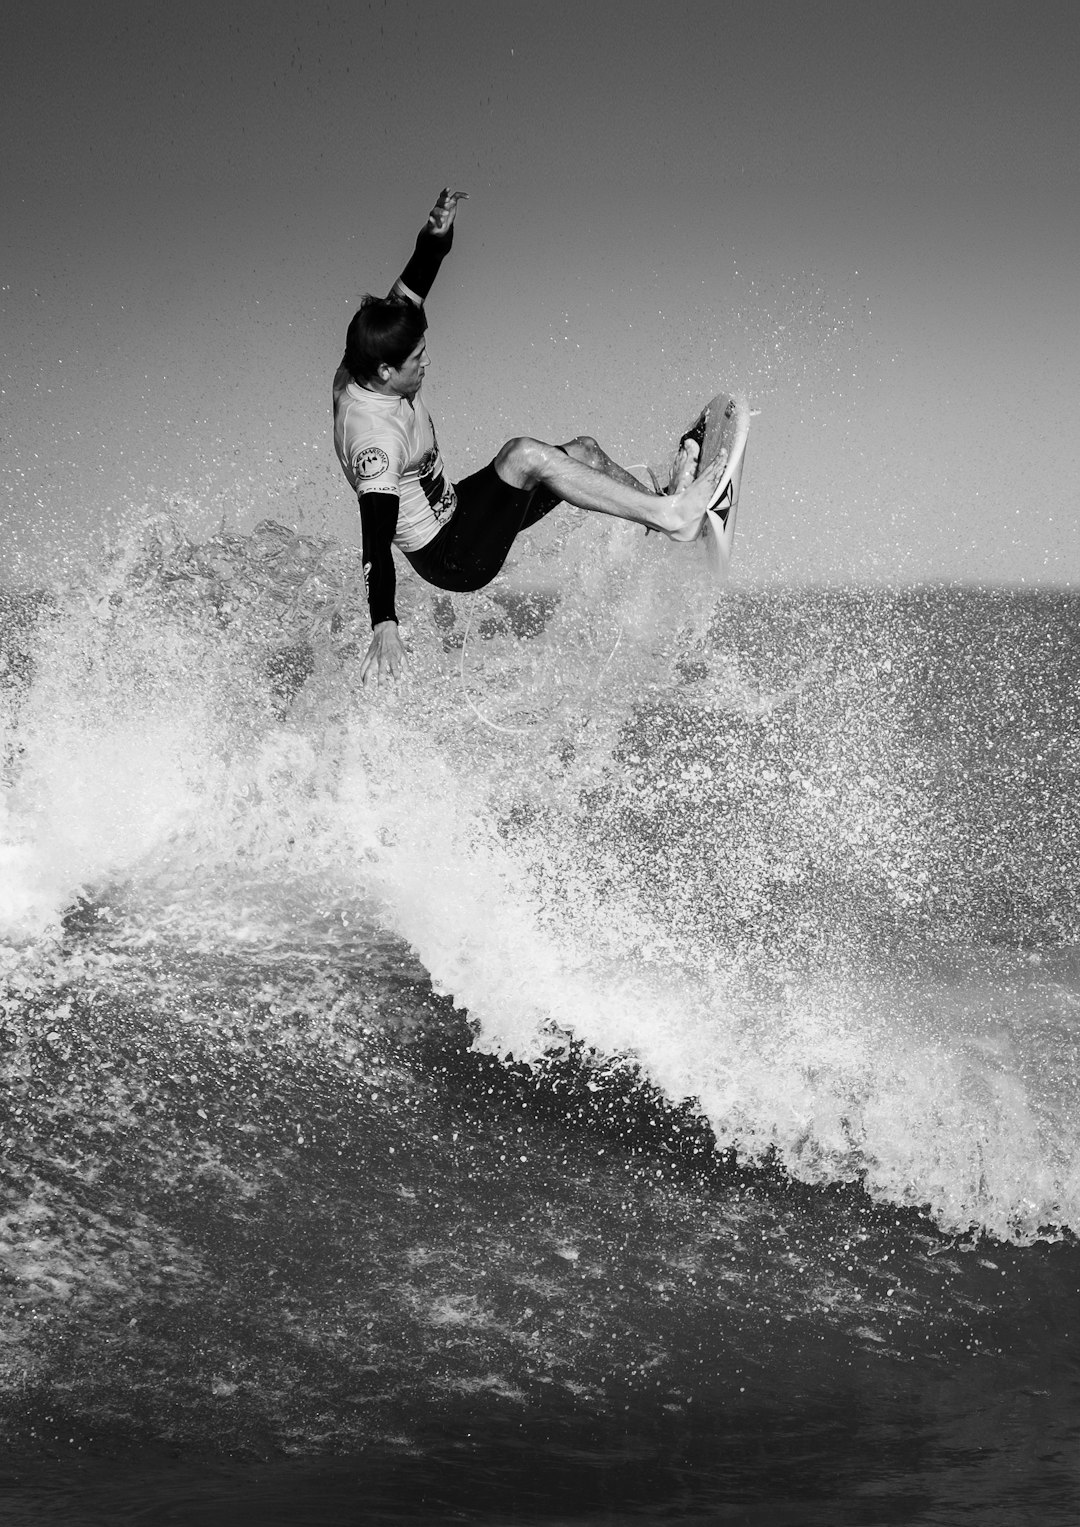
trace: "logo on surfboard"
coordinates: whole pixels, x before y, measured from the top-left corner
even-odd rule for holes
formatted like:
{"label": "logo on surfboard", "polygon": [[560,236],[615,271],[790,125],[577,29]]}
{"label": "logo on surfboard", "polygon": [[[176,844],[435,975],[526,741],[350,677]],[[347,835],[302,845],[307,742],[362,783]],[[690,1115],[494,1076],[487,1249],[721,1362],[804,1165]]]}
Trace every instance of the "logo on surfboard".
{"label": "logo on surfboard", "polygon": [[731,479],[729,478],[721,495],[707,506],[711,512],[717,514],[721,520],[725,519],[733,501],[733,484]]}

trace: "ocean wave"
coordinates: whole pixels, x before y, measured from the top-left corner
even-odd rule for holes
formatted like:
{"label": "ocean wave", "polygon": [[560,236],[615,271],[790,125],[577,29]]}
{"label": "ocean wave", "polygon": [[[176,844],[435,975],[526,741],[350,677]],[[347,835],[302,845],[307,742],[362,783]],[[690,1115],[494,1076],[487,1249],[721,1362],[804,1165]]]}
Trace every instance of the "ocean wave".
{"label": "ocean wave", "polygon": [[160,520],[77,586],[55,591],[7,629],[4,727],[0,923],[11,948],[54,943],[82,906],[135,949],[168,935],[200,948],[274,945],[318,924],[323,959],[334,959],[340,933],[362,924],[411,948],[439,992],[467,1011],[477,1047],[534,1064],[569,1044],[635,1069],[673,1105],[694,1107],[720,1149],[810,1182],[856,1181],[888,1203],[929,1206],[942,1226],[1025,1239],[1079,1222],[1071,948],[1080,938],[1072,889],[1080,857],[1071,808],[1078,774],[1068,601],[943,590],[880,595],[764,593],[676,607],[680,565],[640,555],[616,527],[557,552],[546,586],[455,602],[407,583],[414,675],[395,695],[366,696],[357,681],[366,634],[355,553],[272,526],[195,545]]}

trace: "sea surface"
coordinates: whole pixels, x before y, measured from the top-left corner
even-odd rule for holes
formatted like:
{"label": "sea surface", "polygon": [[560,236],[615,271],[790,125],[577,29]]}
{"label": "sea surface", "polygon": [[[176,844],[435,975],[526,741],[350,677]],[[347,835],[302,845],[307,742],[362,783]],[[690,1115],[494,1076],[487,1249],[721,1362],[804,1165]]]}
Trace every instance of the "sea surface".
{"label": "sea surface", "polygon": [[0,1521],[21,1524],[681,1523],[1066,1525],[1080,1519],[1080,604],[1072,593],[949,588],[712,590],[692,549],[567,513],[546,559],[525,555],[485,594],[455,600],[403,581],[412,676],[391,692],[359,685],[367,624],[356,552],[272,525],[194,545],[167,517],[153,521],[62,586],[0,595]]}

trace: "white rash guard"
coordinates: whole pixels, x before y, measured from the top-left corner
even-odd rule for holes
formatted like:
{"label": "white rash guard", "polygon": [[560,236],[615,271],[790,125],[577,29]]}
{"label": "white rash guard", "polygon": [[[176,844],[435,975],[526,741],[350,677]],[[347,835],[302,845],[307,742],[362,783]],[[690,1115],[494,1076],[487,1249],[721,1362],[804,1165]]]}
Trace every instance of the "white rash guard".
{"label": "white rash guard", "polygon": [[398,496],[399,508],[393,543],[407,553],[425,546],[453,514],[457,505],[454,487],[447,480],[430,413],[419,394],[414,400],[374,392],[351,380],[342,367],[335,379],[334,398],[335,407],[334,440],[336,452],[344,473],[358,496],[371,492]]}

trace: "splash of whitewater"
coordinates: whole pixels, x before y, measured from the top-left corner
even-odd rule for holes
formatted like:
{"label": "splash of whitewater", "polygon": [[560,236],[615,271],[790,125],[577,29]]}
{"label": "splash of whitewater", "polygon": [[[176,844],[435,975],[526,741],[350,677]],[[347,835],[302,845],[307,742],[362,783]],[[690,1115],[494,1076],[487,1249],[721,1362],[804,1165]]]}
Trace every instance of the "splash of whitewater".
{"label": "splash of whitewater", "polygon": [[[196,545],[159,520],[77,585],[53,593],[23,625],[4,688],[0,917],[9,976],[56,948],[74,908],[91,906],[133,949],[168,932],[200,948],[291,939],[299,928],[366,928],[402,940],[470,1018],[477,1046],[530,1062],[575,1042],[604,1062],[632,1063],[673,1102],[692,1099],[719,1143],[749,1161],[775,1160],[804,1181],[858,1180],[887,1202],[930,1206],[943,1226],[1026,1238],[1080,1218],[1074,1069],[1062,1063],[1069,1007],[1041,984],[1042,1041],[1029,1026],[1028,977],[1015,961],[983,980],[972,958],[1002,915],[978,869],[970,803],[940,781],[953,766],[932,726],[913,730],[910,697],[888,653],[913,640],[906,617],[865,600],[832,612],[765,599],[713,608],[706,581],[679,551],[620,526],[573,522],[528,584],[513,573],[494,593],[456,601],[407,581],[402,600],[413,647],[411,680],[394,694],[367,694],[357,679],[367,639],[357,555],[273,525]],[[1030,845],[1017,843],[1010,906],[1036,928],[1017,888],[1031,878]]]}

